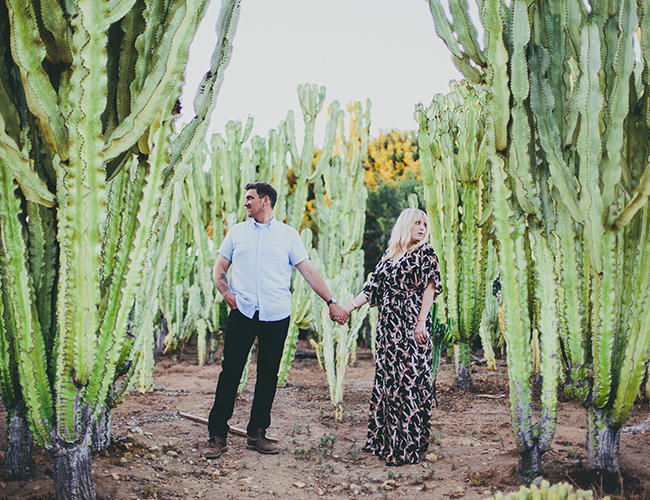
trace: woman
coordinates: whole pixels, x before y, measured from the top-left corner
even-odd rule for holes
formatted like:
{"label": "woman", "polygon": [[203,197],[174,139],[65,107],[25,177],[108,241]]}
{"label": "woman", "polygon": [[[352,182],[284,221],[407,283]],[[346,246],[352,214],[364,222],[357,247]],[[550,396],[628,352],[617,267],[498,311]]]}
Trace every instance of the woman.
{"label": "woman", "polygon": [[435,298],[442,288],[437,256],[429,243],[428,216],[419,209],[406,209],[399,216],[392,231],[388,248],[361,293],[344,307],[348,313],[366,303],[380,308],[376,342],[375,380],[371,398],[369,425],[365,450],[384,458],[388,465],[416,464],[427,449],[430,432],[430,423],[433,393],[432,354],[431,330],[432,326],[430,311]]}

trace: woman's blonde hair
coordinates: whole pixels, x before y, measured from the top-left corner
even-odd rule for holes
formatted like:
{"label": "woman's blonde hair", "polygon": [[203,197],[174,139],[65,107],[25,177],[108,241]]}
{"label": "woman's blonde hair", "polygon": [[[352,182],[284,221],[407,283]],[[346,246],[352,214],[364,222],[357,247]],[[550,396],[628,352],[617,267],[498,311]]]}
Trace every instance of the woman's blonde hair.
{"label": "woman's blonde hair", "polygon": [[[391,259],[397,255],[413,251],[428,242],[429,238],[429,220],[426,212],[413,208],[409,208],[402,211],[392,229],[387,251],[384,257],[384,261]],[[409,246],[411,239],[411,229],[420,218],[424,219],[426,225],[425,230],[425,234],[421,240],[413,245]]]}

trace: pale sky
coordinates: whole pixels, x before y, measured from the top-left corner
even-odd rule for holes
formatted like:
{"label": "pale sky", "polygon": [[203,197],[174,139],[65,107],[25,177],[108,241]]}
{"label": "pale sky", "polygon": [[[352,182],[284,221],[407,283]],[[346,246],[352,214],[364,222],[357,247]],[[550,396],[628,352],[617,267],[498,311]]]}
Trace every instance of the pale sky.
{"label": "pale sky", "polygon": [[[291,108],[295,113],[297,137],[302,137],[302,119],[296,86],[306,83],[327,87],[327,94],[323,111],[318,115],[315,141],[321,146],[327,119],[327,106],[336,99],[343,107],[350,102],[371,100],[371,137],[377,137],[380,131],[396,130],[415,130],[417,125],[413,118],[414,106],[419,102],[429,106],[434,94],[449,92],[449,80],[463,78],[451,61],[450,52],[436,34],[427,0],[241,0],[241,15],[233,45],[233,52],[211,121],[211,132],[223,132],[229,120],[245,122],[249,115],[254,117],[253,135],[268,137],[269,129],[277,127]],[[216,38],[214,28],[221,0],[214,0],[192,46],[185,93],[191,97],[208,66]],[[190,98],[183,101],[184,116],[193,110]]]}

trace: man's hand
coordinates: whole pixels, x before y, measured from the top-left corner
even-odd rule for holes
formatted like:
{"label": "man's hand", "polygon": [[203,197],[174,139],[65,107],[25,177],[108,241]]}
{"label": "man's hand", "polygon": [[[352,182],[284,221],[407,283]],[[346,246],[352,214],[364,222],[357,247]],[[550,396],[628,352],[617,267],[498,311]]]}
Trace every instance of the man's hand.
{"label": "man's hand", "polygon": [[237,309],[237,305],[235,295],[229,291],[224,295],[224,299],[227,304],[231,310],[233,310]]}
{"label": "man's hand", "polygon": [[223,297],[230,309],[237,309],[236,299],[234,295],[230,290],[226,274],[230,266],[231,262],[221,255],[219,255],[215,264],[213,271],[213,277],[215,285]]}
{"label": "man's hand", "polygon": [[348,312],[342,307],[335,303],[329,304],[330,319],[340,324],[341,325],[345,324],[348,320],[349,316]]}

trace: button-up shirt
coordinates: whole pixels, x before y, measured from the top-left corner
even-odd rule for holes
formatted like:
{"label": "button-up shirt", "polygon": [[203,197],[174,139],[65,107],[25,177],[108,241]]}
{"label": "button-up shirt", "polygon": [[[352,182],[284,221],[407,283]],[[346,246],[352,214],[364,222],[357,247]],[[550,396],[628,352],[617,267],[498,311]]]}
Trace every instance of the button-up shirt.
{"label": "button-up shirt", "polygon": [[258,310],[260,321],[277,321],[290,316],[292,299],[290,290],[292,267],[308,258],[308,254],[298,233],[293,227],[277,221],[274,216],[268,224],[261,224],[252,219],[236,224],[227,234],[217,252],[231,262],[230,290],[235,296],[238,310],[247,317],[251,319]]}

